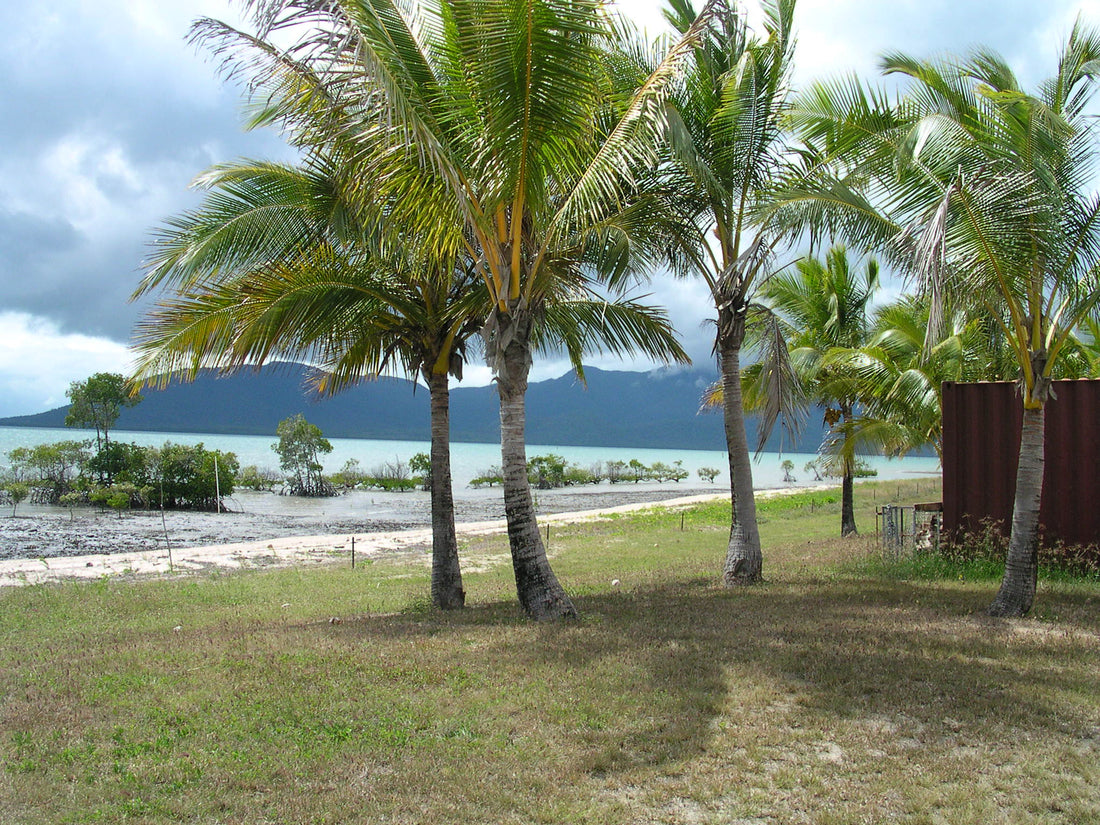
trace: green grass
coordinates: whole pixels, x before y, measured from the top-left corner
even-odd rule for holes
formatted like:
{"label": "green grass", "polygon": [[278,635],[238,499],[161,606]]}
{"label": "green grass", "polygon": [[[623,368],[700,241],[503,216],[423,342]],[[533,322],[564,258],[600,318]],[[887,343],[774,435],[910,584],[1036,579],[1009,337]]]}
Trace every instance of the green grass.
{"label": "green grass", "polygon": [[[444,615],[426,609],[427,571],[422,563],[282,570],[170,580],[38,586],[0,593],[0,823],[25,823],[743,823],[747,822],[1074,823],[1100,820],[1100,583],[1043,579],[1034,619],[1001,622],[980,615],[997,585],[986,578],[907,576],[872,565],[874,539],[839,540],[839,504],[820,493],[761,504],[767,583],[731,591],[719,586],[728,504],[677,511],[660,510],[550,530],[555,569],[577,601],[582,621],[535,625],[518,615],[508,563],[466,576],[470,608]],[[857,487],[860,528],[873,533],[875,504],[887,499],[928,500],[936,494],[913,483]],[[506,541],[495,537],[464,547],[466,557],[503,556]]]}

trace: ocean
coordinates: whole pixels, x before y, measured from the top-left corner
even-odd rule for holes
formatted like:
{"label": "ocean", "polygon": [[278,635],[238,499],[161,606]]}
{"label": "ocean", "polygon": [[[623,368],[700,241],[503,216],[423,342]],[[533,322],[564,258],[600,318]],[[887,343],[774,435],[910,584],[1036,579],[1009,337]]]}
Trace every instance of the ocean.
{"label": "ocean", "polygon": [[[561,456],[569,462],[586,468],[599,463],[636,459],[647,466],[659,461],[670,465],[679,460],[690,475],[679,486],[699,486],[702,482],[697,474],[698,468],[709,467],[720,470],[714,487],[728,487],[728,463],[725,451],[607,447],[587,447],[528,444],[527,459],[550,453]],[[277,441],[276,436],[111,431],[111,440],[159,447],[168,442],[191,445],[201,443],[207,448],[236,453],[242,468],[249,465],[278,469],[278,459],[272,447]],[[350,459],[356,459],[365,473],[394,460],[406,462],[416,453],[429,451],[429,442],[331,438],[333,452],[322,457],[326,472],[335,472]],[[753,463],[754,488],[765,489],[818,484],[813,474],[803,469],[815,456],[811,454],[770,452],[761,454]],[[456,492],[466,487],[470,480],[501,463],[499,444],[453,442],[451,446],[453,482]],[[9,451],[15,448],[67,440],[94,440],[94,430],[0,427],[0,466],[7,466]],[[863,460],[877,470],[879,479],[896,479],[939,473],[938,459],[934,457],[908,457],[901,459],[887,459],[880,456],[867,456]],[[789,458],[795,465],[793,485],[784,481],[781,463]],[[661,486],[677,486],[672,481]]]}

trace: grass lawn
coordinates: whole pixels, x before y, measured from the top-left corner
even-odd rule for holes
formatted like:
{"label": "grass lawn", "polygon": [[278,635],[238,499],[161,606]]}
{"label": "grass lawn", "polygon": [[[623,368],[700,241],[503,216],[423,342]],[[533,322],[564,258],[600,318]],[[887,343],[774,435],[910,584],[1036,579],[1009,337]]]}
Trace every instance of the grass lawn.
{"label": "grass lawn", "polygon": [[[584,615],[581,621],[539,626],[520,617],[506,561],[465,574],[470,608],[451,615],[427,609],[427,566],[419,563],[277,570],[153,581],[37,586],[0,592],[0,819],[1,823],[740,823],[1080,823],[1100,821],[1100,583],[1044,579],[1032,619],[1005,621],[981,616],[998,583],[961,567],[933,581],[874,559],[874,539],[840,540],[837,494],[815,493],[761,504],[767,584],[728,591],[719,585],[729,505],[699,506],[682,513],[656,510],[550,531],[554,567]],[[875,503],[935,499],[939,493],[927,481],[858,486],[859,528],[873,535]],[[466,559],[505,559],[507,542],[502,536],[464,547]]]}

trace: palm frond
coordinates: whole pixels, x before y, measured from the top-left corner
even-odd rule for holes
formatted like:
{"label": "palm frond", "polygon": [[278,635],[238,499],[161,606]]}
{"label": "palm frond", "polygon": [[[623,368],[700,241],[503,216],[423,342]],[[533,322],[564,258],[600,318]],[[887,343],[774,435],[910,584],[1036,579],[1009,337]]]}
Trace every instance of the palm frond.
{"label": "palm frond", "polygon": [[790,439],[795,442],[805,422],[807,405],[807,391],[792,363],[782,325],[775,314],[760,307],[755,307],[756,324],[764,328],[758,336],[760,357],[749,374],[754,380],[748,383],[748,392],[743,381],[743,397],[746,408],[757,411],[760,415],[756,450],[757,456],[761,453],[776,424],[781,420]]}
{"label": "palm frond", "polygon": [[541,351],[565,351],[575,369],[580,369],[583,355],[596,353],[623,356],[633,353],[640,353],[652,359],[668,363],[691,363],[664,309],[644,304],[639,300],[622,298],[614,301],[585,299],[559,301],[547,305],[537,344]]}

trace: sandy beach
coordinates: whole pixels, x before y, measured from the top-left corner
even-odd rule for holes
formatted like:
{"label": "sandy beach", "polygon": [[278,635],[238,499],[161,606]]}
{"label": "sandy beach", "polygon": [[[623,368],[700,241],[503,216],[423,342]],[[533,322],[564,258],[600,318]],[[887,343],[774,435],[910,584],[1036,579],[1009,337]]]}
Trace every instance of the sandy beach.
{"label": "sandy beach", "polygon": [[[234,498],[235,512],[211,513],[141,511],[122,514],[85,510],[71,513],[53,508],[29,508],[14,517],[0,518],[0,586],[35,584],[77,578],[157,576],[193,573],[213,569],[237,569],[343,561],[350,564],[353,541],[357,559],[399,554],[428,559],[431,545],[429,500],[426,493],[385,494],[353,492],[335,499],[294,500],[272,495],[247,493]],[[605,485],[538,492],[537,503],[542,524],[573,522],[646,507],[659,503],[673,508],[728,495],[721,486]],[[457,529],[460,539],[505,531],[500,489],[467,492],[456,496]]]}

